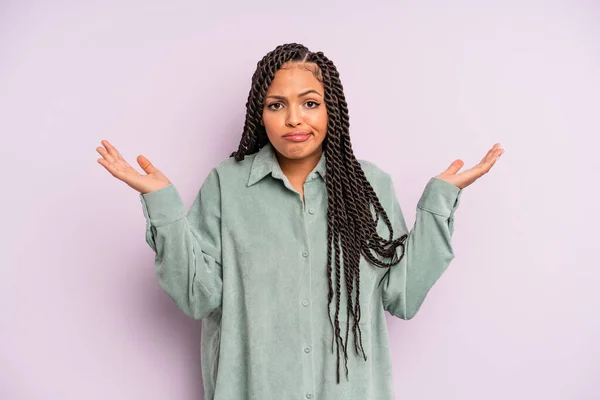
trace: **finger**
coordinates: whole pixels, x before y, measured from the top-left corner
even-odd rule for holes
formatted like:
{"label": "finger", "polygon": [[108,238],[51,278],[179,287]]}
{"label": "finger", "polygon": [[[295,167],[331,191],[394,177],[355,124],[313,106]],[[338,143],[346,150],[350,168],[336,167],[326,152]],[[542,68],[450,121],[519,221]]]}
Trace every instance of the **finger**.
{"label": "finger", "polygon": [[498,153],[500,154],[497,154],[489,159],[486,163],[484,163],[481,167],[482,174],[486,174],[492,167],[496,162],[501,154],[501,152]]}
{"label": "finger", "polygon": [[485,166],[493,159],[497,159],[499,152],[503,150],[502,149],[500,143],[496,143],[486,154],[482,159],[478,165],[476,167],[480,168]]}
{"label": "finger", "polygon": [[99,158],[98,160],[97,158],[98,163],[105,167],[105,168],[109,173],[115,177],[117,177],[118,173],[118,171],[114,166],[114,164],[110,163],[110,162],[103,158]]}
{"label": "finger", "polygon": [[137,156],[137,161],[141,168],[148,174],[153,173],[158,171],[146,157],[142,155]]}
{"label": "finger", "polygon": [[492,165],[504,152],[504,150],[499,143],[493,152],[488,156],[488,158],[485,163],[486,164],[492,163]]}
{"label": "finger", "polygon": [[486,154],[482,159],[480,162],[482,164],[486,162],[494,153],[498,147],[500,143],[496,143]]}
{"label": "finger", "polygon": [[451,163],[451,165],[443,172],[446,173],[454,175],[464,166],[464,162],[462,160],[458,159]]}
{"label": "finger", "polygon": [[124,159],[120,154],[116,148],[107,140],[102,140],[101,142],[106,148],[109,154],[110,154],[116,159],[124,160]]}
{"label": "finger", "polygon": [[114,163],[115,161],[114,157],[110,154],[107,151],[104,147],[97,147],[96,149],[100,155],[102,155],[104,159],[110,163]]}

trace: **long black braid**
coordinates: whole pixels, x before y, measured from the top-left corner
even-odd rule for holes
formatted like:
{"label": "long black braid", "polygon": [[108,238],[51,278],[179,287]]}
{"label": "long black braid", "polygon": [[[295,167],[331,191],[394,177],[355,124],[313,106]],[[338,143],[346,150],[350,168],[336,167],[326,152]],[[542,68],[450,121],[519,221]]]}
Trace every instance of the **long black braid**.
{"label": "long black braid", "polygon": [[[327,276],[329,281],[328,310],[333,298],[332,275],[332,252],[335,248],[335,286],[336,298],[335,325],[328,312],[334,335],[332,339],[332,350],[335,337],[337,345],[337,383],[339,383],[340,346],[345,359],[346,378],[348,376],[347,357],[347,347],[350,317],[352,316],[355,351],[366,359],[359,323],[361,315],[359,302],[360,290],[360,255],[379,268],[389,268],[398,264],[404,255],[404,244],[407,234],[393,240],[393,228],[387,215],[352,150],[349,132],[349,114],[338,71],[333,63],[321,52],[311,52],[301,44],[292,43],[278,46],[259,61],[252,79],[252,84],[246,105],[246,119],[238,150],[229,155],[239,161],[247,155],[257,152],[269,141],[265,130],[261,123],[265,95],[277,71],[286,63],[295,63],[316,65],[313,75],[323,83],[325,103],[328,115],[327,133],[322,144],[326,159],[326,187],[328,198],[328,229]],[[342,253],[347,296],[347,320],[345,341],[341,338],[339,323],[341,261]],[[381,216],[389,229],[389,238],[385,239],[379,236],[376,229]],[[387,263],[373,256],[372,251],[391,262]],[[396,248],[402,246],[402,254],[398,257]],[[352,293],[356,281],[356,294],[353,302]],[[389,269],[380,282],[389,274]],[[371,210],[372,205],[375,215]]]}

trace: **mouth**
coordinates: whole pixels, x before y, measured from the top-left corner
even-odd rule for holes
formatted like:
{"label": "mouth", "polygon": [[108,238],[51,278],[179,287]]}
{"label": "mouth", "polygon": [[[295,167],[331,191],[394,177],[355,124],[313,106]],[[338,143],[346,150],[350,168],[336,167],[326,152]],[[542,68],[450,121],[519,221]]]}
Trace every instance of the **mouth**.
{"label": "mouth", "polygon": [[310,137],[310,133],[302,131],[294,131],[296,132],[291,132],[283,136],[284,139],[296,142],[302,142],[306,140]]}

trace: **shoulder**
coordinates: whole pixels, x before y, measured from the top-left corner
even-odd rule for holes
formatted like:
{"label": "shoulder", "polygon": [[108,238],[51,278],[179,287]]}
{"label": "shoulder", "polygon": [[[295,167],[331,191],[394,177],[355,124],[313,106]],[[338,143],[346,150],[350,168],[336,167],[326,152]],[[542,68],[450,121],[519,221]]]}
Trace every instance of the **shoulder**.
{"label": "shoulder", "polygon": [[234,157],[229,157],[217,163],[209,172],[205,180],[205,184],[211,182],[215,185],[221,188],[221,190],[229,188],[235,188],[246,184],[252,164],[256,154],[246,155],[244,159],[237,162]]}
{"label": "shoulder", "polygon": [[360,164],[367,179],[371,185],[383,207],[387,209],[387,205],[395,199],[395,191],[393,181],[391,174],[386,171],[373,162],[367,160],[359,159]]}
{"label": "shoulder", "polygon": [[221,175],[226,176],[234,175],[238,175],[248,173],[252,165],[252,163],[257,153],[253,153],[255,154],[246,155],[242,161],[236,161],[234,157],[229,157],[223,160],[216,165],[213,169]]}
{"label": "shoulder", "polygon": [[359,159],[359,162],[366,177],[374,188],[374,190],[376,185],[379,188],[389,185],[391,179],[391,175],[386,171],[380,167],[375,163],[369,160]]}

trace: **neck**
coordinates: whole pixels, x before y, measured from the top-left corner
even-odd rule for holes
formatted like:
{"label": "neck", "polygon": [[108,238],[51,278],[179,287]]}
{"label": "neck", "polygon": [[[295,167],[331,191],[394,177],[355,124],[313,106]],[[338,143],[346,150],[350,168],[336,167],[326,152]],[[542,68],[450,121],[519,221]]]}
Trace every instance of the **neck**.
{"label": "neck", "polygon": [[302,159],[289,159],[276,152],[276,156],[283,174],[287,177],[290,182],[298,182],[303,183],[311,172],[317,165],[322,155],[322,147],[321,147],[312,154]]}

